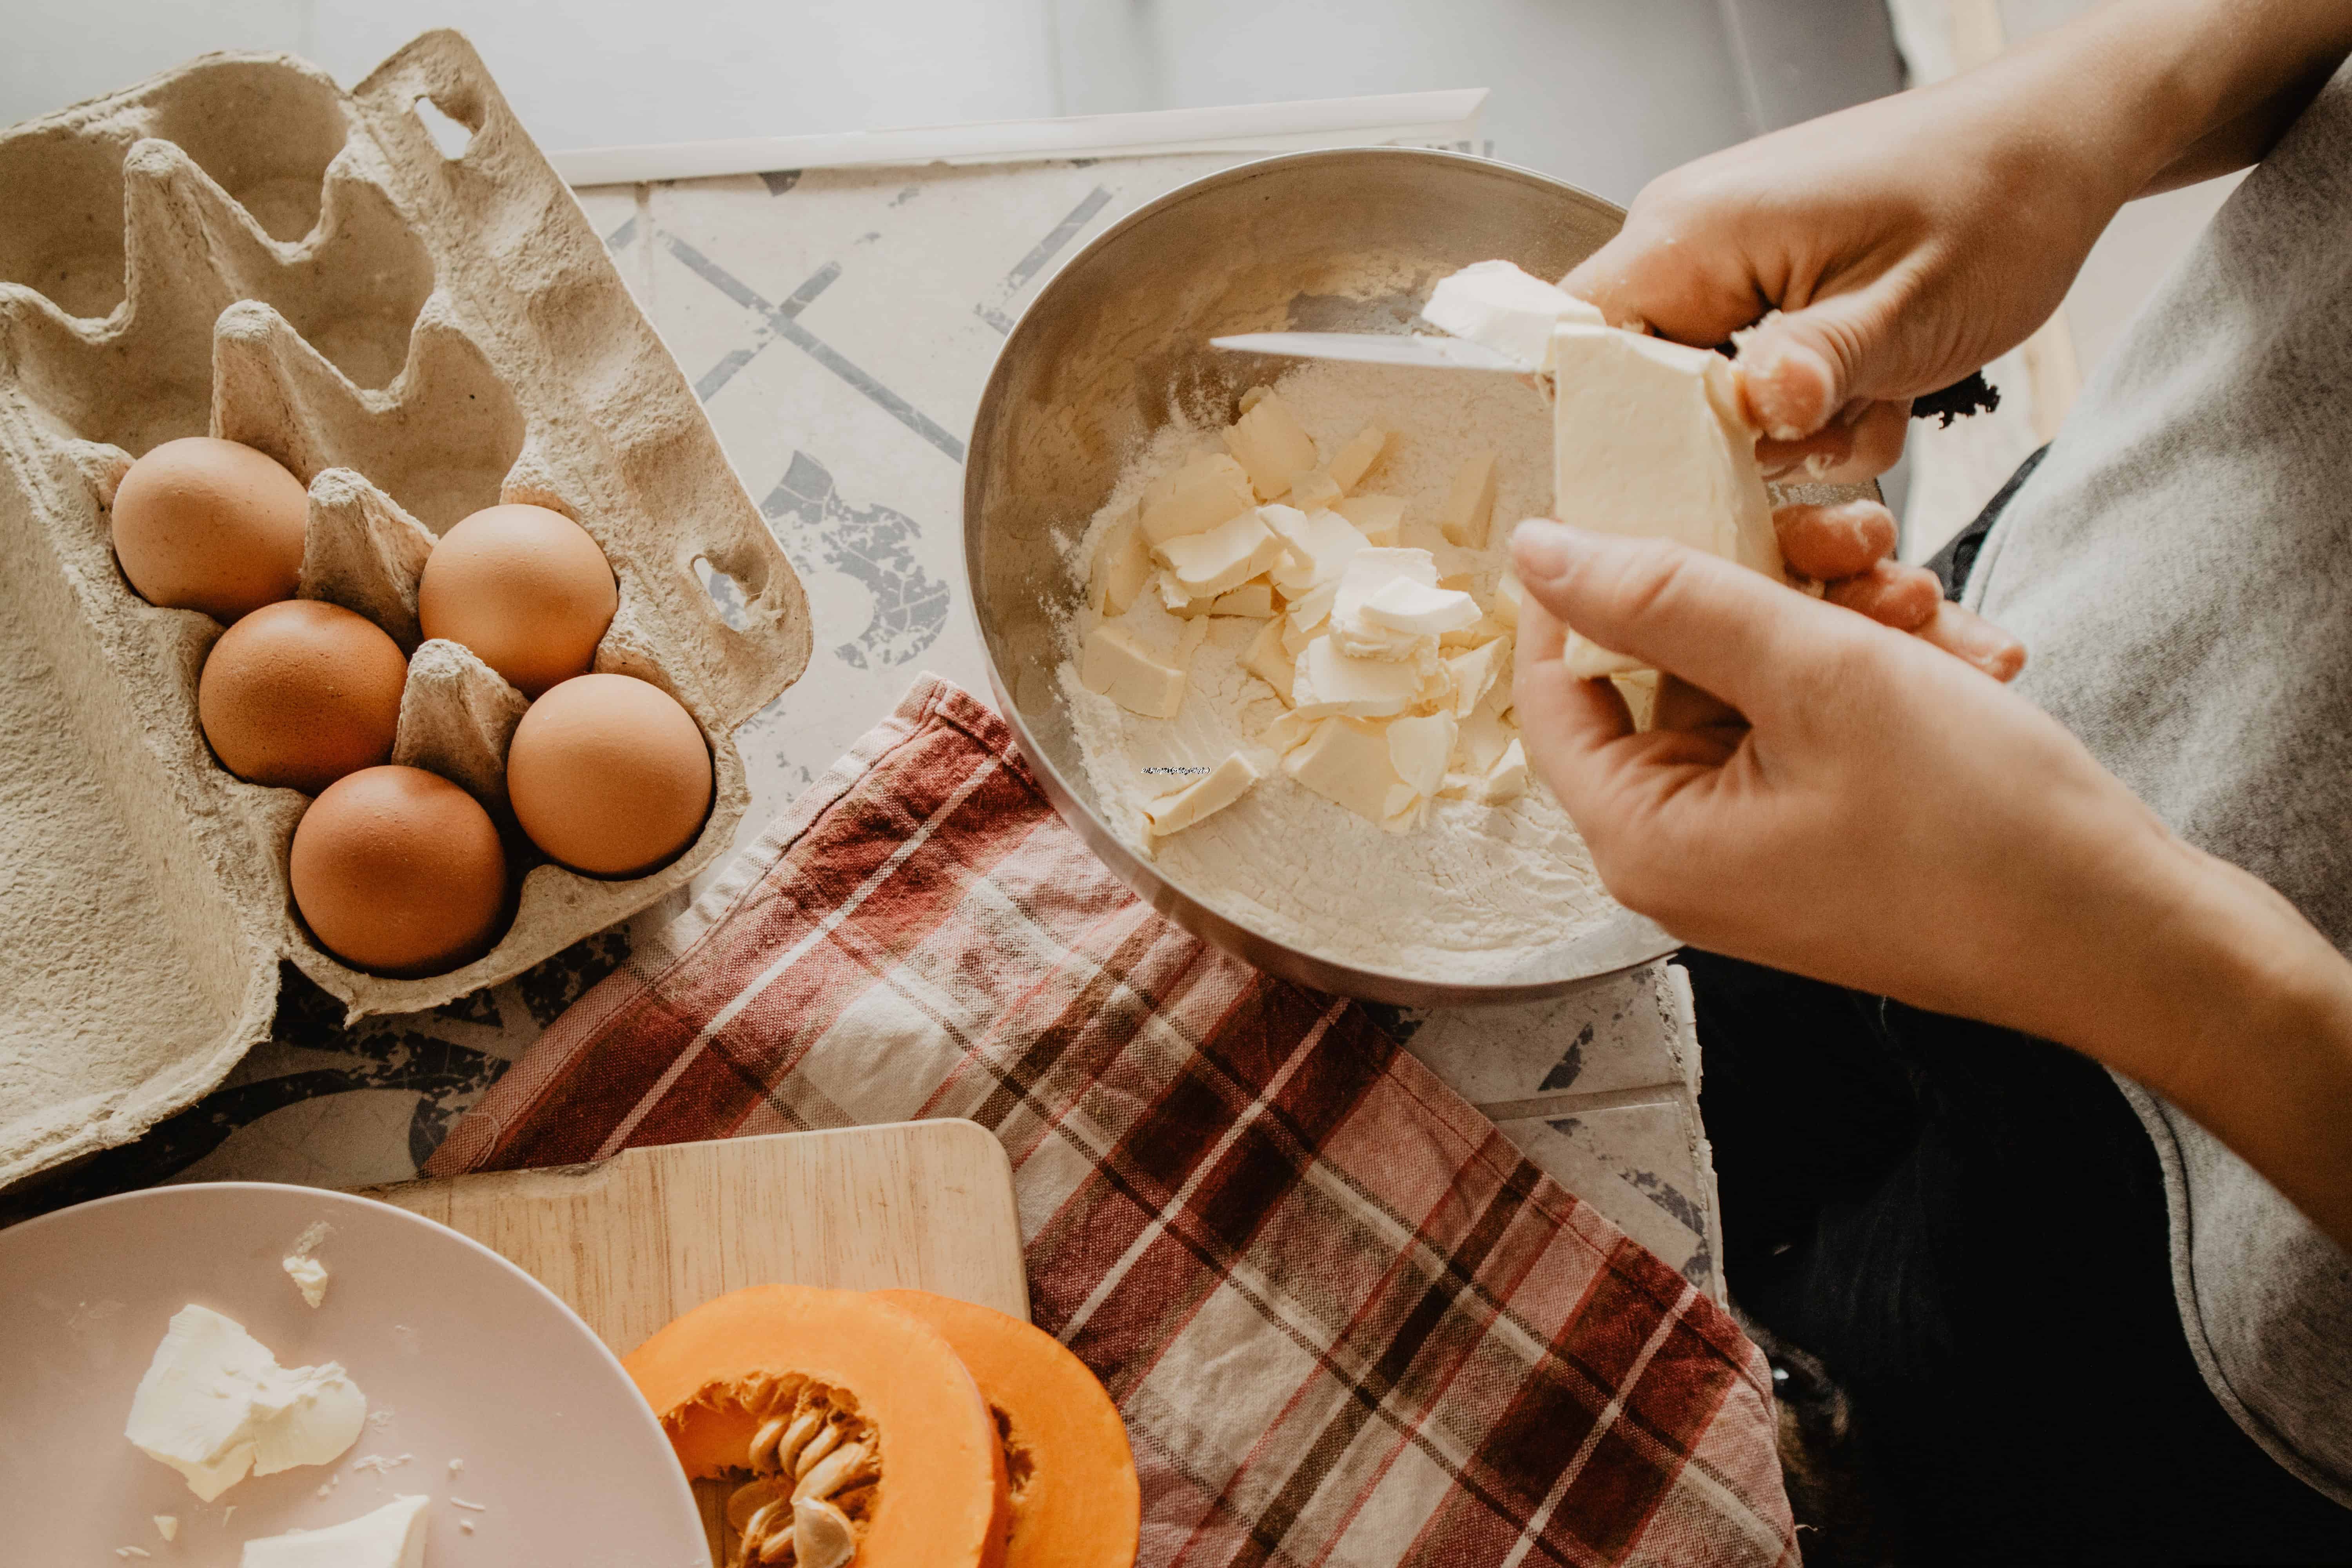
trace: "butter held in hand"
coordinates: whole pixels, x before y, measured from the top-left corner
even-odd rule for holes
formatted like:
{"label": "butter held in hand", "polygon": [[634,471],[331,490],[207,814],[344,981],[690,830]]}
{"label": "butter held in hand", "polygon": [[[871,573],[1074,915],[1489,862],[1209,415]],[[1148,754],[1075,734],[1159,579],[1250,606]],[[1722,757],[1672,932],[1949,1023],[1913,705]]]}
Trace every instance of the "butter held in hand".
{"label": "butter held in hand", "polygon": [[[1754,451],[1757,432],[1745,419],[1730,361],[1713,352],[1590,323],[1566,322],[1555,329],[1555,512],[1560,521],[1594,531],[1670,539],[1738,562],[1781,581],[1785,576],[1768,497]],[[1572,632],[1566,655],[1572,674],[1588,679],[1643,669],[1641,661],[1600,647]]]}

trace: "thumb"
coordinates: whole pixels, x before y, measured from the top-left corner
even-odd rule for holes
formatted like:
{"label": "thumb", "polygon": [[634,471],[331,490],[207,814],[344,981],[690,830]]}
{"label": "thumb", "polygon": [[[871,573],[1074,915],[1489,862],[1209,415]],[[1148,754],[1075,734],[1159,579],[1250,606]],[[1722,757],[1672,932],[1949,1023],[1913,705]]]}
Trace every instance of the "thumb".
{"label": "thumb", "polygon": [[1544,519],[1521,522],[1513,538],[1513,563],[1523,589],[1551,616],[1604,647],[1631,656],[1690,682],[1756,720],[1788,689],[1794,663],[1822,637],[1835,638],[1852,616],[1818,603],[1738,563],[1666,541],[1600,534]]}
{"label": "thumb", "polygon": [[1880,279],[1865,289],[1831,295],[1797,310],[1775,312],[1738,337],[1738,363],[1751,419],[1774,441],[1796,441],[1817,433],[1851,403],[1860,400],[1896,400],[1917,390],[1903,384],[1902,353],[1897,335],[1902,302],[1900,286],[1892,279]]}

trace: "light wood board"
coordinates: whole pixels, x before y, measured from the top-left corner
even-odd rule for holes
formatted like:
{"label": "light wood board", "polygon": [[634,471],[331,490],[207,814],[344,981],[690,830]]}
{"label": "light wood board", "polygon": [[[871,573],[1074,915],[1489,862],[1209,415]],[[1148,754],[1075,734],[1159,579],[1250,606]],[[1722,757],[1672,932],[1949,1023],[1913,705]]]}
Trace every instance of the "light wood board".
{"label": "light wood board", "polygon": [[992,1134],[971,1121],[945,1119],[870,1127],[740,1138],[635,1149],[595,1163],[535,1171],[493,1173],[376,1188],[367,1194],[447,1225],[515,1262],[572,1306],[615,1353],[625,1354],[673,1318],[716,1296],[751,1284],[786,1282],[853,1289],[921,1288],[1027,1318],[1028,1298],[1008,1159]]}

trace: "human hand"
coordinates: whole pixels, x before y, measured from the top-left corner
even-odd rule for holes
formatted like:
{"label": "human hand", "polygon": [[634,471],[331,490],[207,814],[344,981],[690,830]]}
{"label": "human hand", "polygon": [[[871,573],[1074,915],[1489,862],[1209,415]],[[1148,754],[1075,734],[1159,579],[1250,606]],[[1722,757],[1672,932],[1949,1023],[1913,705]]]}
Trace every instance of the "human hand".
{"label": "human hand", "polygon": [[2093,156],[2050,126],[2074,100],[2042,103],[1975,75],[1937,88],[1889,97],[1743,143],[1669,172],[1640,192],[1619,235],[1569,275],[1563,287],[1597,305],[1610,320],[1704,347],[1742,334],[1739,363],[1768,478],[1801,469],[1815,481],[1854,481],[1885,470],[1902,453],[1911,398],[1957,381],[2021,342],[2056,308],[2098,234],[2140,181],[2129,158]]}
{"label": "human hand", "polygon": [[[2216,1133],[2345,1246],[2352,1247],[2352,1153],[2340,1134],[2352,1112],[2352,966],[2273,889],[2179,840],[2052,718],[1969,662],[1717,557],[1660,540],[1600,535],[1538,520],[1519,525],[1513,563],[1523,589],[1513,700],[1528,759],[1576,822],[1606,887],[1621,902],[1705,948],[1939,1011],[1989,1021],[2074,1047],[2169,1098]],[[1637,732],[1612,683],[1576,679],[1563,661],[1567,626],[1666,671],[1651,730]]]}
{"label": "human hand", "polygon": [[2024,663],[2024,648],[2013,637],[1945,600],[1934,574],[1894,561],[1897,530],[1891,513],[1878,501],[1858,500],[1832,504],[1798,503],[1781,507],[1773,512],[1776,533],[1784,560],[1799,573],[1825,584],[1825,599],[1899,632],[1911,632],[2003,681],[2012,679]]}
{"label": "human hand", "polygon": [[[1968,662],[1728,562],[1659,541],[1614,538],[1531,521],[1514,539],[1515,568],[1524,589],[1514,701],[1530,761],[1574,817],[1612,895],[1689,941],[1721,952],[1935,1007],[2047,1031],[2049,1006],[2021,1006],[2019,976],[2075,953],[2087,960],[2103,938],[2096,911],[2125,903],[2102,879],[2179,847],[2163,827],[2056,722]],[[1612,684],[1574,679],[1562,661],[1565,625],[1669,673],[1654,729],[1637,732]]]}

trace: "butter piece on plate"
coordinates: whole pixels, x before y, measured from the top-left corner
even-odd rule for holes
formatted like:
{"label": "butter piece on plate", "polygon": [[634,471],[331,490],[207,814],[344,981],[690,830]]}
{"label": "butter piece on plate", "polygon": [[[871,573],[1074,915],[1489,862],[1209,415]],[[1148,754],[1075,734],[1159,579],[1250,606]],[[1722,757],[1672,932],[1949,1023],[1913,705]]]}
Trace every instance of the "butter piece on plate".
{"label": "butter piece on plate", "polygon": [[365,1420],[366,1398],[337,1363],[286,1368],[234,1319],[193,1303],[174,1315],[135,1394],[124,1436],[144,1453],[183,1473],[198,1499],[210,1502],[249,1473],[264,1475],[333,1460],[352,1447]]}
{"label": "butter piece on plate", "polygon": [[369,1513],[334,1526],[247,1541],[240,1558],[240,1568],[425,1568],[427,1524],[425,1511],[432,1500],[425,1495],[404,1494]]}

